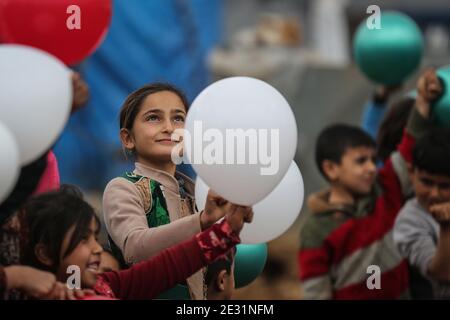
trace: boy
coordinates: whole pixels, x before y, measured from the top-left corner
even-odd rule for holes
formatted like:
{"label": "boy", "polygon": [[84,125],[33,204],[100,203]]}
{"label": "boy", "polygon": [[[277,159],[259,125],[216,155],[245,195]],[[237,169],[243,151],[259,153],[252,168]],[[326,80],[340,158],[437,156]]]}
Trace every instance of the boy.
{"label": "boy", "polygon": [[404,195],[409,190],[406,163],[410,161],[415,139],[427,130],[430,104],[440,93],[441,85],[433,70],[427,70],[418,81],[418,96],[402,140],[397,149],[378,172],[378,178],[375,160],[375,144],[371,137],[358,128],[345,125],[336,125],[325,129],[319,137],[316,148],[316,162],[320,171],[329,182],[329,189],[312,195],[308,201],[308,205],[312,213],[307,219],[301,233],[299,256],[300,277],[305,299],[394,299],[409,296],[407,263],[402,259],[394,245],[392,237],[392,229],[396,216],[404,202]]}
{"label": "boy", "polygon": [[207,287],[207,300],[230,300],[234,291],[235,286],[234,273],[233,252],[229,252],[226,256],[217,260],[211,264],[207,268],[207,272],[205,278],[205,283]]}
{"label": "boy", "polygon": [[413,153],[413,166],[410,171],[410,178],[414,188],[416,197],[408,201],[400,212],[396,220],[394,230],[394,240],[402,256],[407,258],[412,267],[418,270],[425,277],[431,281],[434,298],[443,299],[450,299],[450,161],[450,129],[434,129],[418,141]]}

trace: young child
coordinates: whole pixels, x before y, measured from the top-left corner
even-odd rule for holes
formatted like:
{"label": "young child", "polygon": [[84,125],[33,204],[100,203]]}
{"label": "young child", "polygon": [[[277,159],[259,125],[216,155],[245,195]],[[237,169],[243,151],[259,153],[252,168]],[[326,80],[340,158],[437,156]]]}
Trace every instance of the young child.
{"label": "young child", "polygon": [[[53,275],[28,267],[20,266],[20,238],[22,234],[20,228],[20,223],[17,211],[30,196],[58,189],[60,184],[58,165],[54,153],[50,150],[31,163],[21,168],[20,176],[12,192],[0,205],[0,299],[14,300],[26,298],[21,292],[26,293],[28,297],[50,299],[53,293],[57,294],[56,289],[64,286],[58,283]],[[72,112],[81,107],[89,97],[89,90],[87,85],[78,73],[74,72],[71,77],[73,90]]]}
{"label": "young child", "polygon": [[413,162],[410,174],[416,197],[408,201],[400,212],[395,223],[394,232],[394,240],[400,252],[409,262],[416,269],[424,276],[431,281],[435,299],[450,299],[450,161],[450,129],[434,129],[418,141],[413,153]]}
{"label": "young child", "polygon": [[[187,101],[182,92],[169,84],[155,83],[143,87],[130,94],[123,104],[120,114],[120,135],[123,146],[128,154],[132,155],[135,160],[135,170],[110,181],[104,191],[103,204],[104,217],[112,248],[124,267],[143,261],[157,254],[162,250],[189,238],[210,226],[224,216],[230,204],[213,193],[209,193],[205,209],[200,213],[196,212],[194,197],[194,183],[190,178],[176,171],[176,166],[171,159],[172,149],[180,142],[171,139],[175,129],[183,128],[188,106]],[[204,299],[206,294],[203,273],[200,271],[186,280],[188,286],[180,284],[165,296],[174,299]]]}
{"label": "young child", "polygon": [[233,252],[229,252],[229,253],[208,266],[207,271],[205,278],[205,283],[208,289],[207,296],[207,300],[230,300],[234,291],[235,286],[234,273],[234,264],[233,262],[234,256]]}
{"label": "young child", "polygon": [[99,268],[99,272],[102,273],[113,271],[119,271],[120,269],[120,264],[118,260],[115,257],[111,250],[105,246],[103,246],[103,250],[101,254],[101,262]]}
{"label": "young child", "polygon": [[[316,162],[320,171],[331,185],[328,190],[312,195],[307,204],[312,212],[308,217],[302,229],[300,237],[299,265],[304,297],[308,299],[394,299],[408,296],[408,278],[407,265],[398,252],[393,243],[392,232],[394,221],[404,201],[404,195],[407,191],[406,162],[410,162],[415,138],[425,131],[428,123],[430,104],[440,90],[440,83],[433,71],[426,71],[418,81],[419,93],[416,102],[416,107],[412,113],[402,140],[394,154],[388,159],[378,173],[378,178],[375,160],[375,144],[370,136],[358,128],[345,125],[336,125],[325,129],[319,137],[316,148]],[[376,266],[380,272],[381,287],[369,278],[373,270],[370,266]]]}
{"label": "young child", "polygon": [[77,189],[67,187],[58,191],[40,195],[29,200],[22,210],[25,214],[30,236],[26,254],[26,262],[35,267],[54,273],[59,281],[63,283],[70,282],[72,275],[76,275],[71,267],[75,266],[79,268],[80,284],[82,289],[93,289],[95,294],[109,298],[126,299],[151,299],[161,292],[181,281],[207,264],[212,262],[226,253],[240,242],[239,233],[243,226],[244,221],[251,221],[253,213],[250,207],[234,206],[228,210],[226,217],[221,223],[215,224],[206,230],[177,245],[162,251],[157,255],[145,261],[134,265],[126,270],[100,273],[101,258],[102,248],[96,240],[100,226],[99,220],[91,206],[82,199],[81,194]]}

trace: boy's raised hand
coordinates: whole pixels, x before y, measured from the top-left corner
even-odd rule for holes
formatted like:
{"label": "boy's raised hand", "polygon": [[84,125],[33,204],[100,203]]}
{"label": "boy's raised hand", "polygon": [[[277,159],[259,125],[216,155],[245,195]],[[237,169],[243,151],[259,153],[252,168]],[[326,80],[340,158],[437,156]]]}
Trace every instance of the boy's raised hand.
{"label": "boy's raised hand", "polygon": [[208,228],[220,219],[224,217],[231,208],[232,204],[223,198],[213,191],[209,190],[206,201],[205,207],[203,211],[201,212],[200,217],[201,227],[203,231]]}
{"label": "boy's raised hand", "polygon": [[229,223],[233,231],[239,234],[243,227],[244,223],[250,223],[253,219],[253,212],[252,207],[245,206],[241,206],[233,204],[228,212],[227,211],[226,218],[227,222]]}
{"label": "boy's raised hand", "polygon": [[417,90],[416,107],[419,113],[425,118],[429,118],[431,107],[431,103],[439,97],[442,93],[442,85],[434,69],[430,68],[422,73],[417,82]]}
{"label": "boy's raised hand", "polygon": [[450,225],[450,202],[445,202],[447,203],[436,204],[430,207],[430,212],[435,219],[441,224]]}

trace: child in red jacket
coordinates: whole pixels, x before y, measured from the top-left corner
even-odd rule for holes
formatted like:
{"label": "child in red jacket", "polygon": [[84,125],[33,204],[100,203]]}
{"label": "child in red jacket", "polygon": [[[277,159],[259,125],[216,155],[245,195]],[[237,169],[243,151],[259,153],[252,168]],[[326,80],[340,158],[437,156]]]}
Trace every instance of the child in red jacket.
{"label": "child in red jacket", "polygon": [[[222,256],[240,242],[239,233],[243,226],[244,221],[250,222],[253,214],[251,208],[228,204],[227,216],[220,224],[216,224],[190,239],[163,251],[159,254],[126,270],[99,273],[102,249],[96,238],[101,225],[91,206],[83,200],[79,191],[74,188],[65,187],[58,191],[41,195],[28,201],[24,208],[25,220],[29,229],[29,240],[26,251],[26,262],[35,267],[53,272],[59,281],[64,282],[68,285],[85,289],[92,289],[98,295],[110,298],[127,299],[152,299],[158,294],[180,282],[209,263]],[[51,293],[52,298],[59,293]]]}
{"label": "child in red jacket", "polygon": [[420,76],[417,87],[418,95],[401,142],[394,153],[385,162],[383,167],[377,171],[376,162],[376,146],[372,138],[357,127],[345,125],[336,125],[326,128],[319,136],[316,147],[316,162],[319,169],[330,185],[327,190],[311,195],[307,202],[311,213],[307,218],[300,234],[300,249],[298,254],[299,272],[304,298],[309,299],[390,299],[405,298],[409,296],[407,264],[395,247],[392,236],[394,222],[410,190],[406,166],[411,163],[412,151],[416,138],[420,137],[432,124],[429,118],[431,102],[438,97],[442,89],[434,70],[428,70]]}

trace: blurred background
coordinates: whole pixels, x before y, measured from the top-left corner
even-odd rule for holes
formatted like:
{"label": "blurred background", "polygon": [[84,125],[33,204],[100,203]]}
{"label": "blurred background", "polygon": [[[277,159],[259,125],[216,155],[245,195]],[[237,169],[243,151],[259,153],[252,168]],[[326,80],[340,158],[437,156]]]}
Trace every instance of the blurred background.
{"label": "blurred background", "polygon": [[[427,66],[441,66],[450,63],[450,2],[446,0],[369,0],[126,0],[114,0],[111,26],[103,43],[93,55],[73,68],[80,72],[90,87],[90,100],[86,107],[74,114],[55,148],[60,168],[62,182],[76,184],[82,187],[100,214],[102,192],[108,181],[134,165],[124,159],[119,138],[118,112],[126,96],[139,87],[152,81],[166,81],[175,84],[185,92],[191,102],[200,91],[213,81],[230,76],[251,76],[264,80],[278,89],[289,102],[295,114],[299,133],[299,143],[295,160],[301,169],[305,184],[305,196],[325,185],[314,163],[314,148],[317,135],[326,124],[338,122],[360,125],[364,105],[376,86],[361,74],[353,62],[352,49],[353,34],[361,21],[369,16],[366,12],[367,6],[376,4],[383,10],[395,9],[404,12],[416,21],[423,33],[425,41],[425,53],[421,67],[403,88],[402,94],[412,89],[419,70]],[[279,238],[269,243],[269,256],[263,274],[251,284],[235,292],[233,299],[298,299],[302,296],[297,274],[297,251],[300,226],[307,213],[305,204],[302,213],[289,231]],[[192,175],[192,170],[188,167],[182,169]]]}

